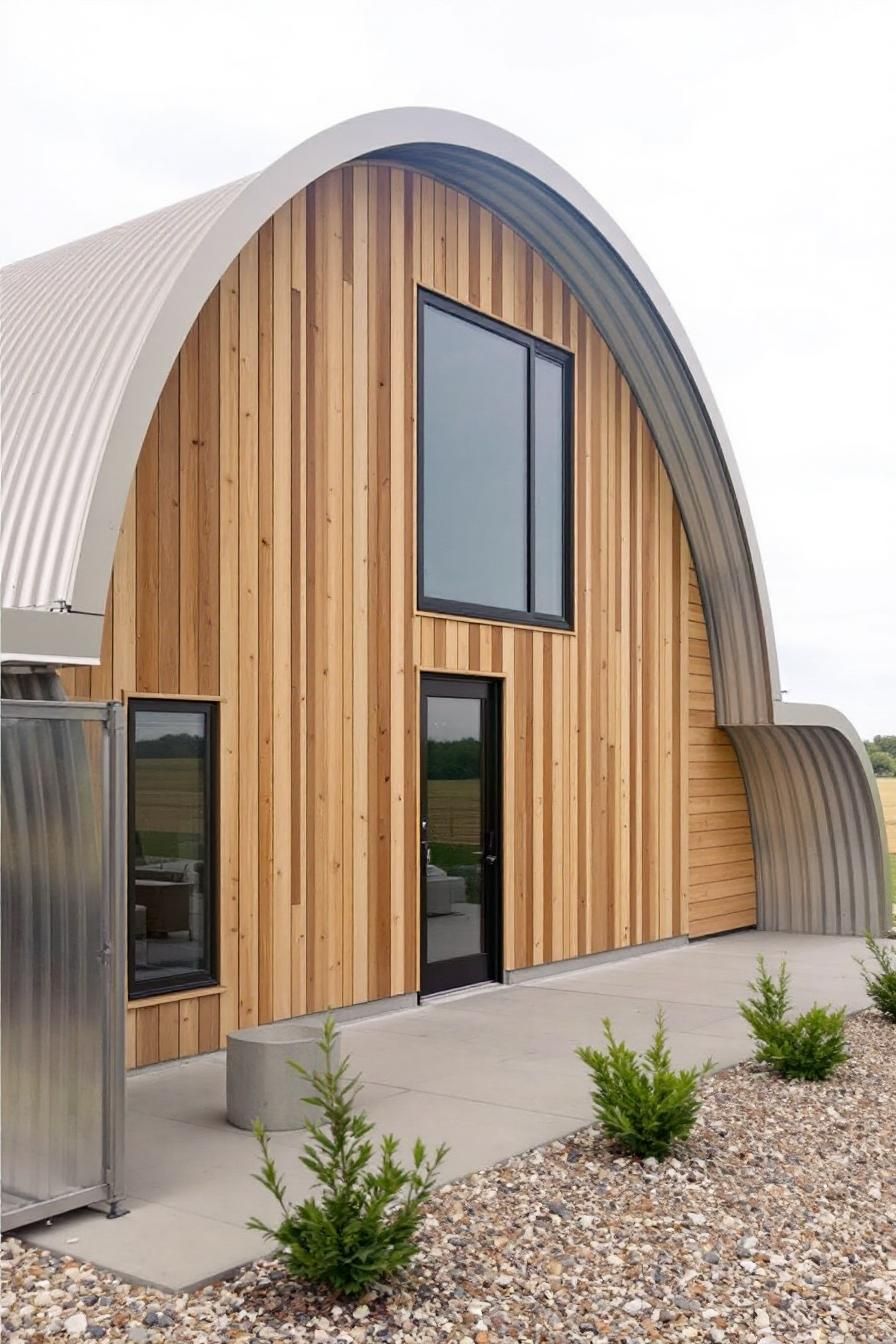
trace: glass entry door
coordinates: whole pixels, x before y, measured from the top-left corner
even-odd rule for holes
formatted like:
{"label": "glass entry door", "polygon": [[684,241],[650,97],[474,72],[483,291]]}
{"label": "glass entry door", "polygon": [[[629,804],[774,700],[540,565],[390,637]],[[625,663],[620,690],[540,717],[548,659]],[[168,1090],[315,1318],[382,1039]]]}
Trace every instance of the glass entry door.
{"label": "glass entry door", "polygon": [[421,801],[421,993],[428,994],[495,979],[499,976],[500,876],[498,820],[498,686],[488,681],[448,676],[424,676],[422,683],[421,730],[422,760]]}

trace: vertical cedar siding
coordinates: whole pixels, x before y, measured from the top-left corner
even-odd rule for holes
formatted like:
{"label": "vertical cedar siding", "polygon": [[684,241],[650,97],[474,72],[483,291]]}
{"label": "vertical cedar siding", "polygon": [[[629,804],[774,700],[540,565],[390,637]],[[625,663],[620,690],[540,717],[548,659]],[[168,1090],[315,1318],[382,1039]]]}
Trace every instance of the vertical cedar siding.
{"label": "vertical cedar siding", "polygon": [[[504,965],[522,967],[687,933],[698,936],[755,922],[755,880],[747,803],[734,750],[715,722],[709,653],[699,591],[670,484],[633,395],[604,341],[561,280],[509,227],[473,200],[422,175],[380,164],[358,164],[332,172],[288,203],[249,241],[208,298],[171,371],[147,430],[116,553],[99,668],[65,671],[69,693],[98,699],[132,693],[220,697],[220,994],[189,995],[128,1009],[128,1063],[145,1064],[217,1048],[234,1027],[414,991],[418,982],[418,676],[420,668],[498,675],[503,683]],[[571,350],[574,356],[574,631],[568,633],[416,613],[416,284],[420,283]]]}
{"label": "vertical cedar siding", "polygon": [[694,567],[689,563],[687,572],[689,755],[688,877],[689,891],[689,933],[694,938],[756,923],[756,879],[748,803],[738,760],[728,735],[716,726],[712,700],[712,679],[708,641],[701,600]]}

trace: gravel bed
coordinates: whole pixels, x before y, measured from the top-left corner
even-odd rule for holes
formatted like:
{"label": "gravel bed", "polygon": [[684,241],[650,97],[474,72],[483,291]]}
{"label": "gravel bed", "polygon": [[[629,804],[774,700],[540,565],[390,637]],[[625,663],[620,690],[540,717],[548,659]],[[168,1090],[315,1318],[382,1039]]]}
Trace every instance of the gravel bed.
{"label": "gravel bed", "polygon": [[708,1079],[699,1125],[678,1156],[661,1165],[620,1157],[590,1128],[441,1189],[431,1202],[417,1262],[388,1288],[351,1304],[291,1284],[274,1262],[260,1261],[235,1280],[177,1296],[132,1286],[87,1265],[6,1239],[3,1244],[2,1340],[96,1339],[132,1344],[296,1340],[316,1344],[488,1344],[500,1340],[614,1343],[763,1341],[771,1344],[896,1344],[896,1028],[871,1011],[848,1021],[850,1059],[828,1083],[787,1083],[748,1063]]}

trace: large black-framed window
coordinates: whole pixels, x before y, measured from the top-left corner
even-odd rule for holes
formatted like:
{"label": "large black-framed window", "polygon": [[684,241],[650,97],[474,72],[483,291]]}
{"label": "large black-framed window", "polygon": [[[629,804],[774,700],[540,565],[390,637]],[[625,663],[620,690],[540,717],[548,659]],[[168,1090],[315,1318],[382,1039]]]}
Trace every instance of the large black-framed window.
{"label": "large black-framed window", "polygon": [[136,698],[128,703],[128,945],[129,996],[135,998],[216,984],[216,931],[218,912],[215,821],[217,792],[217,706],[211,702]]}
{"label": "large black-framed window", "polygon": [[422,288],[418,293],[418,604],[421,609],[563,628],[572,626],[572,388],[572,354]]}

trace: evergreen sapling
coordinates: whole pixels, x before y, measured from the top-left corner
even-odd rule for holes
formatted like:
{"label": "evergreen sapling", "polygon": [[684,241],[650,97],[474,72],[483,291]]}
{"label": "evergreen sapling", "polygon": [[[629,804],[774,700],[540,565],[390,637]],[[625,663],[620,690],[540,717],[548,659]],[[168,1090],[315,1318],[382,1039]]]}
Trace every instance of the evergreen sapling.
{"label": "evergreen sapling", "polygon": [[334,1066],[335,1024],[328,1017],[321,1036],[322,1067],[312,1072],[291,1061],[312,1091],[306,1102],[320,1109],[320,1121],[307,1123],[308,1138],[299,1159],[315,1178],[321,1193],[292,1206],[287,1203],[285,1184],[275,1165],[265,1127],[257,1121],[254,1130],[262,1151],[262,1170],[256,1177],[277,1202],[283,1218],[274,1228],[253,1217],[248,1224],[277,1242],[289,1274],[312,1283],[323,1283],[341,1295],[355,1296],[408,1264],[417,1252],[416,1237],[422,1218],[422,1207],[435,1185],[436,1173],[448,1150],[441,1144],[430,1158],[421,1140],[416,1140],[409,1168],[398,1162],[396,1137],[385,1135],[379,1146],[378,1163],[374,1165],[373,1124],[356,1103],[361,1079],[348,1076],[348,1058]]}

